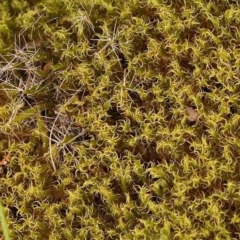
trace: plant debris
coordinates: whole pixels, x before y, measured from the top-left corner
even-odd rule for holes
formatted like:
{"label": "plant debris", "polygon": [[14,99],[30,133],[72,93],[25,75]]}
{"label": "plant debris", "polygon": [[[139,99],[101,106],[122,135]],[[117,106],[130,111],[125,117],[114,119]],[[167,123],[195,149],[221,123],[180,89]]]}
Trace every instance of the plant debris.
{"label": "plant debris", "polygon": [[187,107],[186,110],[188,114],[188,119],[190,122],[194,122],[198,120],[199,115],[198,112],[191,107]]}
{"label": "plant debris", "polygon": [[0,191],[0,198],[7,214],[8,224],[12,239],[52,239],[71,240],[80,239],[115,240],[147,239],[151,240],[166,239],[186,240],[215,239],[238,240],[240,231],[239,161],[240,157],[239,138],[239,98],[240,94],[239,79],[240,75],[239,20],[240,12],[239,1],[227,0],[73,0],[2,0],[0,4]]}

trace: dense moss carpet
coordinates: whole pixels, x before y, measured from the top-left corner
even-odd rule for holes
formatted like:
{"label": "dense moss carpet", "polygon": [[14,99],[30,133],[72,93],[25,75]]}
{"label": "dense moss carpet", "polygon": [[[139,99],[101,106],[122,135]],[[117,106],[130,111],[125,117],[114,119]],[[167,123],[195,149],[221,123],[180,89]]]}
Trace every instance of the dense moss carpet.
{"label": "dense moss carpet", "polygon": [[222,0],[12,0],[2,0],[0,4],[0,197],[8,222],[11,239],[38,240],[142,240],[223,240],[240,239],[240,129],[240,30],[240,6],[237,1]]}

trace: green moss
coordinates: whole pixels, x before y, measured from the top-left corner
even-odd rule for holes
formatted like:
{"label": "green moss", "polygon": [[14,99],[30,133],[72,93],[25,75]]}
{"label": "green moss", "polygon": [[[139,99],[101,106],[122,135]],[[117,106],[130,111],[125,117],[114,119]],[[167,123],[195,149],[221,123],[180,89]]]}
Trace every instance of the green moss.
{"label": "green moss", "polygon": [[[239,66],[239,17],[240,11],[237,1],[213,0],[191,1],[129,0],[71,0],[67,1],[45,0],[32,1],[16,0],[0,2],[0,195],[6,216],[11,239],[119,239],[123,240],[140,239],[169,239],[239,239],[239,151]],[[6,223],[0,230],[6,230]]]}

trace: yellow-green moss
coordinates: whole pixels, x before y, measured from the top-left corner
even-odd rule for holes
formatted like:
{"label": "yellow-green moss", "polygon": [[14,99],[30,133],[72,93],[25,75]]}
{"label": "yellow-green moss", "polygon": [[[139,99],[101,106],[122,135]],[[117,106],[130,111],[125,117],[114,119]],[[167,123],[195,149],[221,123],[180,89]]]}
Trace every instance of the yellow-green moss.
{"label": "yellow-green moss", "polygon": [[240,156],[239,121],[240,36],[239,31],[240,8],[237,1],[223,0],[67,0],[10,0],[3,0],[0,4],[0,195],[6,215],[11,239],[108,240],[154,239],[158,240],[239,239],[240,226],[239,161]]}

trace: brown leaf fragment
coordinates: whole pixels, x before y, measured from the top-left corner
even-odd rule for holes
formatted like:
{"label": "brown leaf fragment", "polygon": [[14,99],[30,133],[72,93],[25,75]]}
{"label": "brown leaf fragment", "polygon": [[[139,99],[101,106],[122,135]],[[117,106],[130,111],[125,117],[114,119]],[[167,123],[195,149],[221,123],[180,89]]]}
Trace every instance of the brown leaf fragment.
{"label": "brown leaf fragment", "polygon": [[191,107],[187,107],[186,110],[188,114],[188,120],[191,122],[193,122],[197,121],[197,120],[199,116],[198,112]]}
{"label": "brown leaf fragment", "polygon": [[11,158],[10,155],[4,155],[3,159],[8,162],[9,162]]}
{"label": "brown leaf fragment", "polygon": [[5,166],[7,163],[7,161],[3,159],[3,160],[0,161],[0,166]]}
{"label": "brown leaf fragment", "polygon": [[5,166],[10,160],[10,155],[4,155],[3,159],[1,160],[0,161],[0,166]]}
{"label": "brown leaf fragment", "polygon": [[45,73],[49,72],[50,68],[51,68],[52,62],[48,62],[48,64],[47,62],[43,68],[43,70]]}

